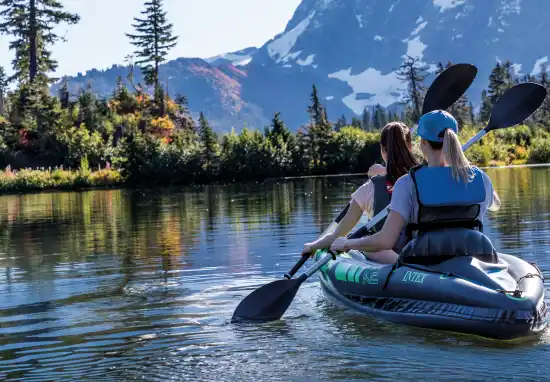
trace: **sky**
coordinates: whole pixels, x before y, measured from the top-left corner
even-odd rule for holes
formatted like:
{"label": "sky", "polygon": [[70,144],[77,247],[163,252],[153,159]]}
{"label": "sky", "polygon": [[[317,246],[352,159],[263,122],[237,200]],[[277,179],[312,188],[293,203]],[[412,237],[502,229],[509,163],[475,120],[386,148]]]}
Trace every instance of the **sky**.
{"label": "sky", "polygon": [[[173,33],[179,36],[178,45],[170,52],[168,59],[183,57],[198,57],[205,58],[253,46],[260,46],[284,29],[301,0],[164,0],[164,5],[169,20],[173,25]],[[123,64],[125,56],[133,52],[133,48],[125,34],[133,32],[131,25],[143,8],[143,0],[60,0],[67,11],[78,13],[82,20],[76,25],[64,25],[56,30],[66,38],[68,42],[60,42],[53,47],[53,57],[60,63],[55,76],[74,75],[92,68],[101,69],[107,68],[114,64]],[[11,73],[11,61],[14,55],[8,48],[10,36],[0,35],[0,65],[5,67],[7,72]]]}

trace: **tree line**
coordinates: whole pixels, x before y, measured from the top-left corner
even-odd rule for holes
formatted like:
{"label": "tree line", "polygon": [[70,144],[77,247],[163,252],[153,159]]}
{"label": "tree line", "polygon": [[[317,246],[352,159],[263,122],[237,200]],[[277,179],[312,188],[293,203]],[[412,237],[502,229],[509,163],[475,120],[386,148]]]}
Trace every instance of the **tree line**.
{"label": "tree line", "polygon": [[[245,128],[238,134],[233,131],[220,137],[211,127],[206,116],[201,112],[197,121],[192,118],[185,95],[169,96],[159,78],[159,66],[176,45],[179,37],[174,35],[161,0],[148,0],[126,35],[135,49],[126,78],[119,77],[109,98],[97,98],[90,86],[81,89],[75,97],[70,94],[67,80],[53,77],[58,64],[51,54],[51,47],[64,38],[53,31],[61,23],[73,25],[80,21],[79,15],[66,12],[61,3],[55,0],[0,0],[0,33],[11,36],[10,48],[14,53],[11,77],[0,66],[0,166],[17,169],[28,167],[52,167],[79,168],[84,161],[91,169],[108,166],[120,171],[125,180],[133,183],[180,184],[199,182],[246,180],[272,177],[366,171],[371,164],[380,159],[378,141],[380,129],[389,121],[400,120],[410,125],[420,116],[426,88],[425,80],[429,73],[428,68],[417,58],[408,56],[397,72],[406,89],[402,102],[391,109],[376,105],[348,121],[344,115],[332,122],[319,97],[316,85],[312,85],[309,107],[305,110],[310,120],[294,133],[285,125],[282,113],[274,113],[270,126],[253,130]],[[522,81],[536,81],[549,88],[547,66],[542,64],[539,75],[518,78],[510,61],[496,64],[490,75],[488,88],[481,93],[482,105],[477,112],[465,94],[450,110],[462,126],[473,126],[486,122],[495,101],[508,88]],[[550,106],[547,101],[528,123],[544,129],[550,117]],[[49,85],[60,80],[62,85],[57,96],[50,95]],[[143,72],[144,84],[134,82],[135,70]],[[453,63],[437,64],[437,75]]]}

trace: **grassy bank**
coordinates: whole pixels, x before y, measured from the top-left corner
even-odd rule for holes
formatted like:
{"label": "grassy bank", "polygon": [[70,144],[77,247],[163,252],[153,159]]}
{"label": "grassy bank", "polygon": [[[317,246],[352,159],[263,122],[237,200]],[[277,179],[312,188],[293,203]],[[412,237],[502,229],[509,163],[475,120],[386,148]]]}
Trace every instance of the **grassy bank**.
{"label": "grassy bank", "polygon": [[59,168],[47,168],[12,170],[9,166],[0,173],[0,193],[10,193],[40,191],[51,190],[77,190],[86,188],[119,186],[124,184],[124,180],[120,171],[110,168],[100,169],[93,171],[88,168],[84,159],[82,166],[78,170],[74,170]]}

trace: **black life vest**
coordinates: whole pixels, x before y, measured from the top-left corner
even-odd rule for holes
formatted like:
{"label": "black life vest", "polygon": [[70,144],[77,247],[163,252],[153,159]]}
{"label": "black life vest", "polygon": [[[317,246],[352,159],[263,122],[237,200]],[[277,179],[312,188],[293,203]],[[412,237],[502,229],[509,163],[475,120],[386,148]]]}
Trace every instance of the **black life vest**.
{"label": "black life vest", "polygon": [[[374,187],[373,204],[373,212],[375,216],[389,205],[391,201],[391,193],[388,189],[390,185],[385,176],[378,175],[371,178]],[[384,218],[373,227],[372,232],[377,232],[381,230],[385,222],[386,218]]]}

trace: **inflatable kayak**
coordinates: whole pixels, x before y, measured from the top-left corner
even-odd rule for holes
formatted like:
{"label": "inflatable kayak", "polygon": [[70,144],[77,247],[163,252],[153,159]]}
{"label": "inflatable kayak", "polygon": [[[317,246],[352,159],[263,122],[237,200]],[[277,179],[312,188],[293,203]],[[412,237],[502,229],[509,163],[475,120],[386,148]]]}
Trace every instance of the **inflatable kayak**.
{"label": "inflatable kayak", "polygon": [[[466,229],[454,229],[453,236],[456,240],[448,240],[450,234],[443,229],[440,235],[434,231],[423,242],[421,237],[415,244],[417,254],[423,245],[438,249],[440,256],[407,256],[410,246],[404,247],[397,264],[381,264],[369,260],[360,252],[354,250],[339,255],[320,269],[319,275],[323,292],[329,297],[354,310],[400,324],[472,334],[495,339],[512,339],[533,335],[542,331],[547,326],[543,276],[536,266],[513,256],[496,252],[490,240],[480,232]],[[325,251],[318,251],[315,256],[317,261],[326,255]]]}

